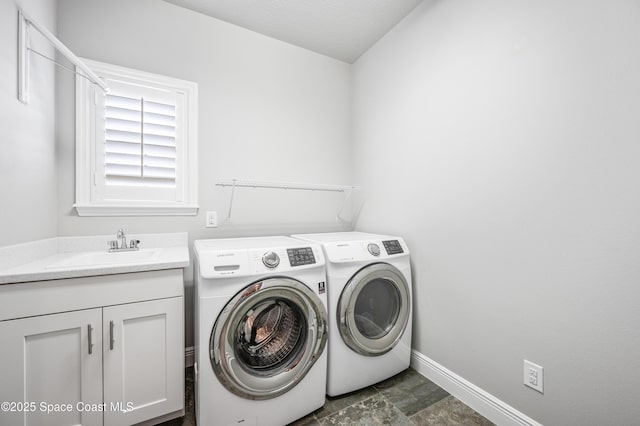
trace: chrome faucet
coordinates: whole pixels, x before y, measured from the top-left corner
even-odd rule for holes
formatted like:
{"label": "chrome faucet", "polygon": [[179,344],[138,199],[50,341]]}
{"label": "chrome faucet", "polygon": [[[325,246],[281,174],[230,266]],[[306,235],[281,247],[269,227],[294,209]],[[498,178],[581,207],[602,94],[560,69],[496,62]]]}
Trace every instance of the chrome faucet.
{"label": "chrome faucet", "polygon": [[117,232],[117,239],[120,239],[121,243],[120,248],[122,249],[126,249],[127,247],[126,237],[124,232],[122,228],[120,228]]}
{"label": "chrome faucet", "polygon": [[[127,244],[126,237],[123,229],[121,228],[117,231],[116,240],[112,240],[107,243],[109,252],[130,251],[134,251],[139,250],[138,243],[139,245],[140,241],[135,239],[130,240],[130,244],[128,247]],[[120,246],[118,246],[118,240],[120,240]]]}

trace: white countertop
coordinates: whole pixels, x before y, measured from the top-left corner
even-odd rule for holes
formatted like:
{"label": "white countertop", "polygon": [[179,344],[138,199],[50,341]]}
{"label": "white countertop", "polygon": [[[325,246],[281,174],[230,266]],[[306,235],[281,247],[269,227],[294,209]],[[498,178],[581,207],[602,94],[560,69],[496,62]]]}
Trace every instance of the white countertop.
{"label": "white countertop", "polygon": [[112,235],[81,237],[59,237],[10,246],[0,247],[0,284],[5,284],[126,273],[189,267],[188,233],[167,233],[165,234],[137,234],[127,235],[128,240],[135,239],[140,240],[140,251],[107,253],[107,242],[116,238]]}

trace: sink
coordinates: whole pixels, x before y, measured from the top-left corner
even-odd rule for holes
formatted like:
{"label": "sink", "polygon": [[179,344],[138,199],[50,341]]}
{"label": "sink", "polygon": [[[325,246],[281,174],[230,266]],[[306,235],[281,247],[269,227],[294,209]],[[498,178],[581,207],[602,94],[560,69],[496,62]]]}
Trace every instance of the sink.
{"label": "sink", "polygon": [[121,265],[129,265],[148,262],[155,260],[159,254],[159,249],[142,249],[138,251],[108,252],[89,252],[73,255],[70,257],[53,263],[44,267],[47,269],[70,269],[83,268],[104,265],[114,266]]}

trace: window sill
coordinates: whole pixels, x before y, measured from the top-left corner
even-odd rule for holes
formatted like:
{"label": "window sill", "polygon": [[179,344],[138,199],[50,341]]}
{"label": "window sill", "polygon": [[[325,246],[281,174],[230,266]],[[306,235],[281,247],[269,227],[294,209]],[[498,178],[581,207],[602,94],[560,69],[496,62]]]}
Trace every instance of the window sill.
{"label": "window sill", "polygon": [[131,205],[117,205],[75,204],[72,206],[76,209],[78,216],[85,217],[125,216],[195,216],[198,212],[199,206],[195,205],[175,206],[157,206],[149,205],[145,206],[141,205],[137,206]]}

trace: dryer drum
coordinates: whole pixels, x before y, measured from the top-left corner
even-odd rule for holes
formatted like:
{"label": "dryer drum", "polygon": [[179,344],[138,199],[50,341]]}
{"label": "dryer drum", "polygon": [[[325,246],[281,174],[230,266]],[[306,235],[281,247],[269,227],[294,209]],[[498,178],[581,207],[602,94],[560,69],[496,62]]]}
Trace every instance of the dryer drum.
{"label": "dryer drum", "polygon": [[282,300],[275,300],[271,299],[263,302],[250,311],[238,325],[236,335],[236,354],[249,369],[262,370],[276,368],[280,366],[286,366],[288,360],[294,358],[306,339],[304,331],[306,327],[306,322],[298,309]]}

